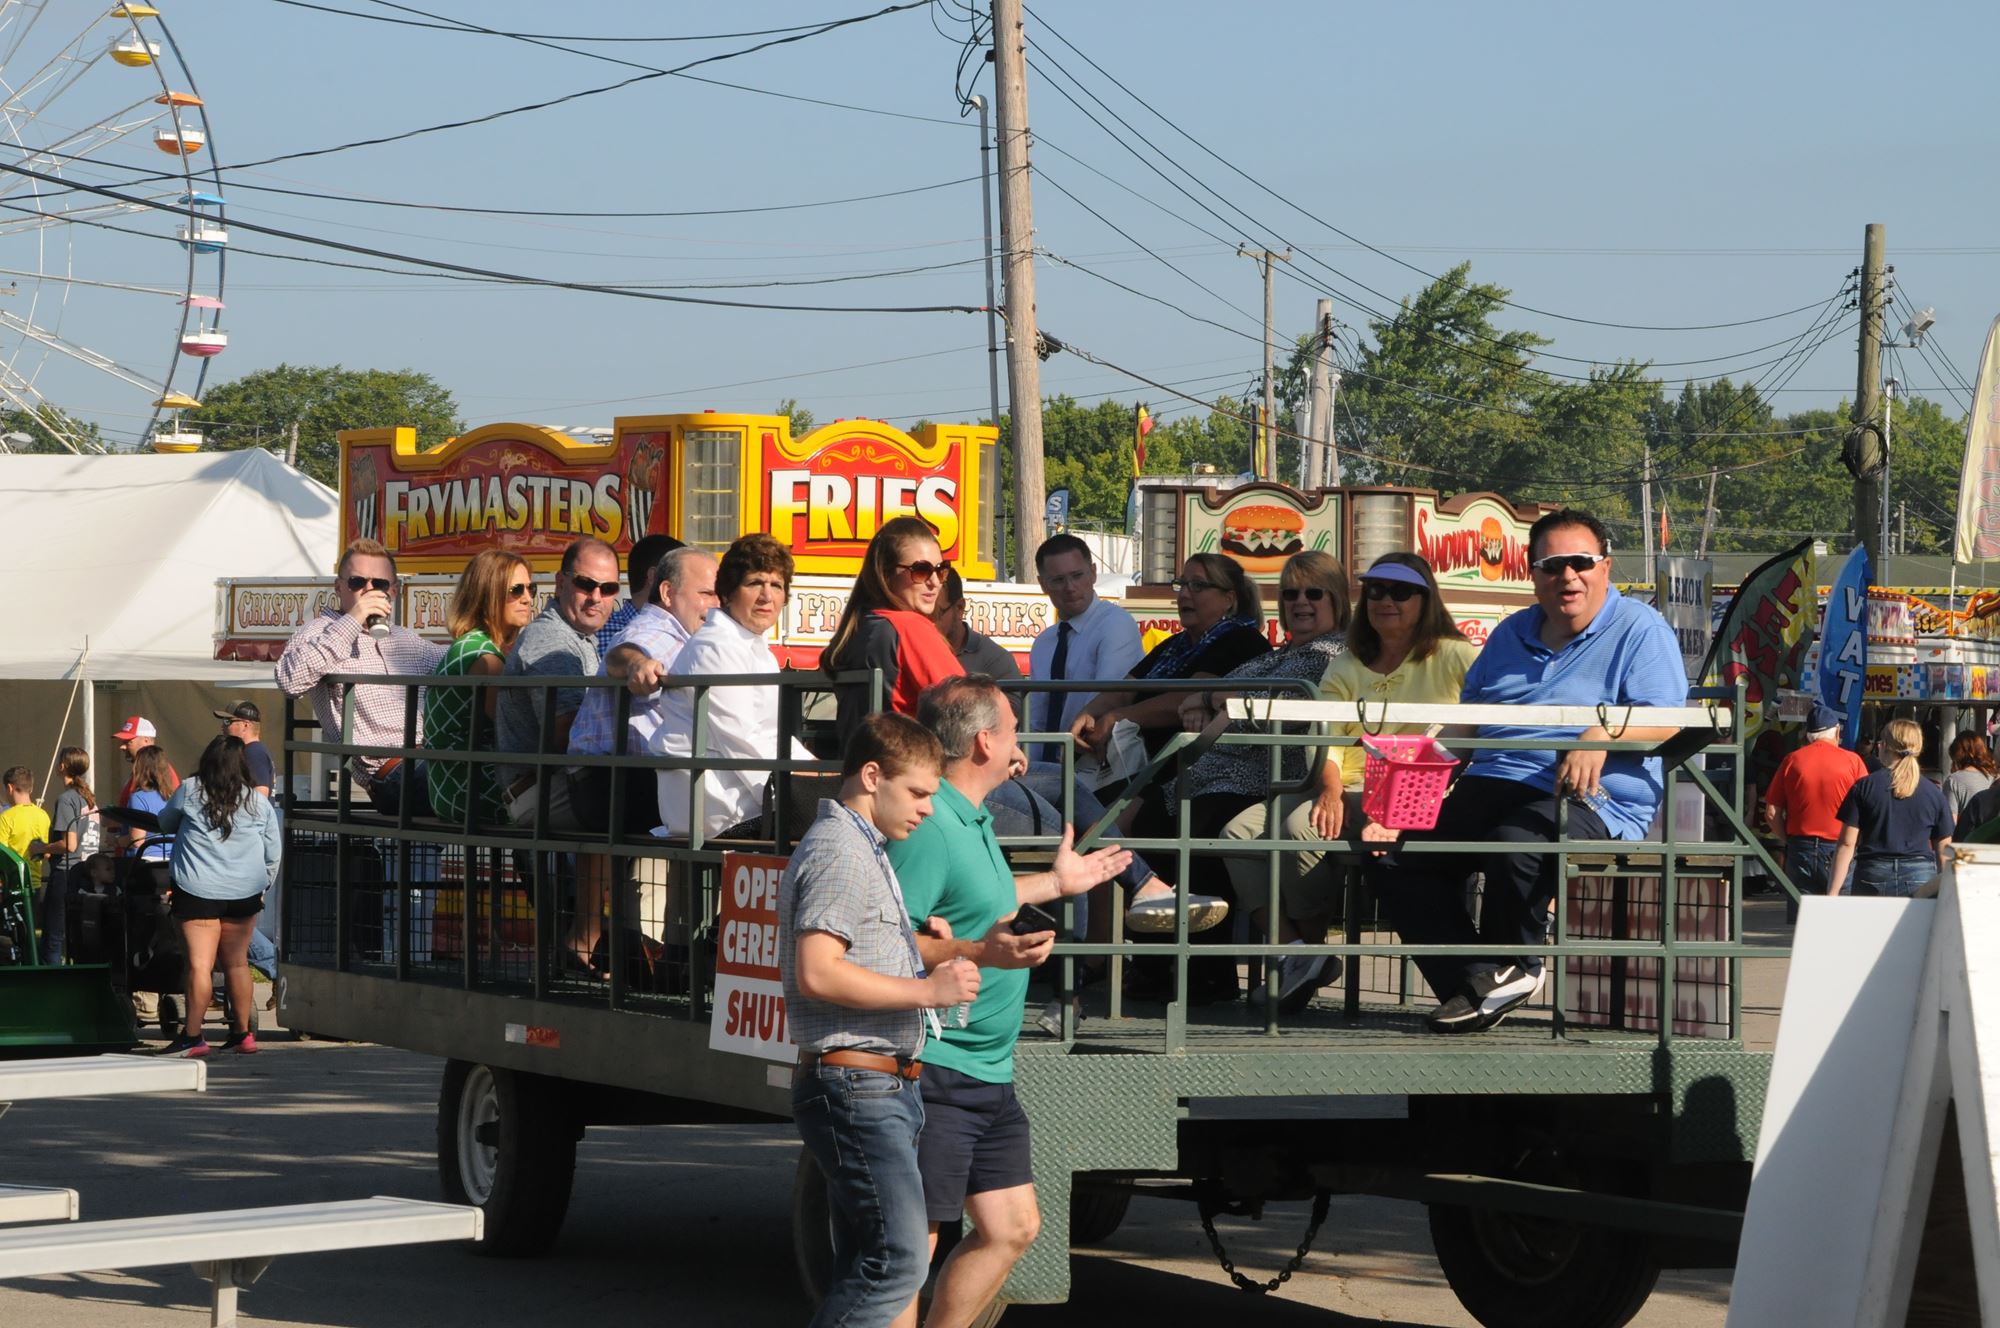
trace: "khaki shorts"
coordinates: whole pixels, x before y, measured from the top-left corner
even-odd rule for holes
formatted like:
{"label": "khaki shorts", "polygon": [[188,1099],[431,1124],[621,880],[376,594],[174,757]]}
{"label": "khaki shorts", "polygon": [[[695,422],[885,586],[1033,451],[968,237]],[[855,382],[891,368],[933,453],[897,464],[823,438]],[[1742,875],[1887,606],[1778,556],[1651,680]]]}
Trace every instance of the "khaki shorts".
{"label": "khaki shorts", "polygon": [[[1355,859],[1353,854],[1305,850],[1278,853],[1280,899],[1285,916],[1295,921],[1336,915],[1342,906],[1345,870]],[[1241,907],[1258,908],[1268,896],[1268,854],[1232,856],[1225,860],[1234,896]],[[1296,840],[1320,840],[1310,821],[1313,799],[1299,795],[1276,800],[1283,821],[1281,837]],[[1248,841],[1266,837],[1268,802],[1260,802],[1241,811],[1223,828],[1220,838]],[[1347,793],[1346,825],[1359,825],[1359,793]]]}

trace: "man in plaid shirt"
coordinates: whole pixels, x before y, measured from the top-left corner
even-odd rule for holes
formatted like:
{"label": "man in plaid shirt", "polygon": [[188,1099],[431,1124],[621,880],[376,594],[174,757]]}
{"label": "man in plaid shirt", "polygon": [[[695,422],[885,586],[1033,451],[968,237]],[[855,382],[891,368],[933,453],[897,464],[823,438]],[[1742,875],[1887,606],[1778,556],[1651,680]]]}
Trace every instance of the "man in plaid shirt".
{"label": "man in plaid shirt", "polygon": [[[325,741],[340,741],[344,699],[353,710],[352,743],[365,747],[404,747],[405,692],[401,686],[356,686],[348,699],[344,687],[325,680],[331,674],[427,675],[434,671],[446,648],[391,622],[397,577],[395,561],[384,545],[372,539],[356,539],[345,548],[335,573],[336,605],[299,629],[288,642],[274,669],[277,684],[289,698],[308,694]],[[423,779],[405,779],[407,764],[396,757],[353,756],[347,766],[377,812],[396,816],[404,790],[409,788],[415,814],[430,814]],[[421,745],[421,708],[416,729],[407,737],[409,746]],[[378,636],[368,630],[371,620],[386,626],[386,634]]]}

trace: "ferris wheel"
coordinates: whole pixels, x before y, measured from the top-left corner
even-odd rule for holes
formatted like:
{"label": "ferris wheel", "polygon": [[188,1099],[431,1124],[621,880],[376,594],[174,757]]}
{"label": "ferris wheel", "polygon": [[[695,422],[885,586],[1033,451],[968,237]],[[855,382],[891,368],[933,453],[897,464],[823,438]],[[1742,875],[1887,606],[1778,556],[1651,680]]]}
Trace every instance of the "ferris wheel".
{"label": "ferris wheel", "polygon": [[181,412],[197,408],[211,360],[229,344],[222,322],[227,230],[207,108],[160,9],[150,4],[81,0],[0,0],[0,413],[16,419],[0,437],[0,451],[22,442],[21,416],[65,447],[79,453],[145,445],[161,451],[193,451],[202,438],[181,424]]}

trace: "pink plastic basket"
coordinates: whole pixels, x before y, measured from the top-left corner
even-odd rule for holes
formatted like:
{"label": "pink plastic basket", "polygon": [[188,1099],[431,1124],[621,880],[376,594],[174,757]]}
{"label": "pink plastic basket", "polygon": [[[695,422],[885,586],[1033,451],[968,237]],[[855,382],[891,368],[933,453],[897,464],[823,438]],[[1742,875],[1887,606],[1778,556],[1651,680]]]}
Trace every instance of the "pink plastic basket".
{"label": "pink plastic basket", "polygon": [[1370,819],[1391,829],[1429,829],[1434,827],[1457,759],[1427,735],[1364,737],[1363,810]]}

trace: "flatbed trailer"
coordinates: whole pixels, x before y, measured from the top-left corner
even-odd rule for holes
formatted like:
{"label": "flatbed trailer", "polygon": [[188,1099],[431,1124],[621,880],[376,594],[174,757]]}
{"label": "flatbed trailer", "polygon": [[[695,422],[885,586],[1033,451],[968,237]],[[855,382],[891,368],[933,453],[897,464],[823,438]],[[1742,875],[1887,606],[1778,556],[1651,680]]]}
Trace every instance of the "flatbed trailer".
{"label": "flatbed trailer", "polygon": [[[1425,1202],[1443,1275],[1479,1322],[1613,1328],[1637,1313],[1661,1268],[1732,1266],[1771,1061],[1742,1042],[1742,964],[1787,953],[1744,943],[1741,903],[1742,862],[1754,856],[1784,879],[1707,776],[1681,762],[1698,747],[1730,755],[1742,698],[1720,692],[1697,701],[1711,728],[1667,743],[1669,806],[1677,782],[1703,788],[1733,833],[1722,843],[1663,843],[1559,845],[1565,878],[1545,993],[1497,1030],[1458,1039],[1426,1032],[1409,955],[1350,878],[1347,908],[1326,949],[1346,958],[1343,982],[1296,1017],[1129,1001],[1117,996],[1116,970],[1135,946],[1059,945],[1059,990],[1067,996],[1079,956],[1111,955],[1113,982],[1084,992],[1081,1019],[1065,1013],[1059,1038],[1028,1027],[1017,1053],[1017,1088],[1034,1126],[1034,1172],[1044,1223],[993,1307],[1066,1299],[1071,1245],[1108,1237],[1134,1193],[1187,1199],[1202,1222],[1284,1200],[1317,1199],[1344,1192]],[[713,923],[722,853],[788,842],[782,823],[765,845],[643,842],[450,825],[358,811],[343,773],[334,800],[290,809],[283,918],[287,1025],[322,1036],[382,1043],[446,1058],[438,1115],[438,1164],[445,1197],[482,1207],[490,1252],[535,1253],[556,1238],[570,1192],[576,1140],[593,1124],[781,1122],[789,1117],[790,1066],[711,1049]],[[601,854],[681,882],[691,926],[685,957],[646,977],[621,943],[609,945],[610,981],[570,979],[554,963],[564,853]],[[824,1195],[802,1154],[790,1216],[795,1257],[808,1292],[823,1278],[828,1249]],[[359,750],[312,736],[297,706],[285,760]],[[674,762],[619,755],[594,760],[640,779]],[[1191,947],[1184,931],[1163,947],[1184,993]],[[1193,856],[1213,841],[1139,841],[1150,855]],[[630,891],[611,893],[612,935],[632,920]],[[1226,946],[1253,964],[1280,947],[1255,938]],[[1222,738],[1280,746],[1326,741],[1316,728],[1308,738]],[[1301,847],[1274,837],[1253,846],[1267,856]],[[470,686],[547,685],[536,680],[464,679]],[[1216,1240],[1217,1257],[1240,1285],[1251,1286]],[[463,884],[483,855],[490,869],[469,893]],[[571,758],[523,758],[547,769]]]}

